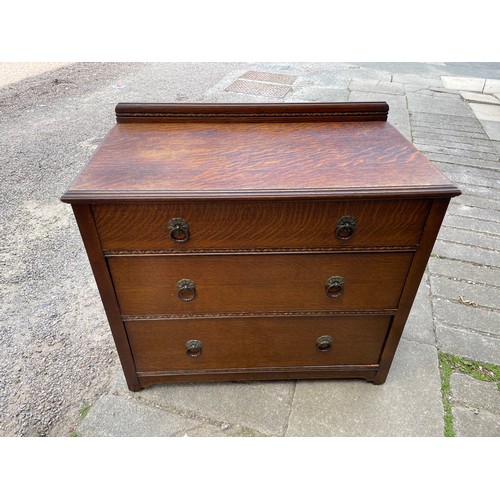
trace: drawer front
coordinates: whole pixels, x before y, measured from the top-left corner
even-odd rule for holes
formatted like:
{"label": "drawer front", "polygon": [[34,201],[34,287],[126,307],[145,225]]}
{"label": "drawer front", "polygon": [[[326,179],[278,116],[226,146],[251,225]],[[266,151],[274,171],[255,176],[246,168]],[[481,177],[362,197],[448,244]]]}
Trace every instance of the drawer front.
{"label": "drawer front", "polygon": [[108,251],[127,250],[166,250],[182,252],[199,249],[301,248],[314,248],[380,246],[413,246],[417,244],[427,215],[429,204],[428,200],[392,200],[388,201],[354,201],[208,202],[114,205],[93,205],[93,211],[103,248]]}
{"label": "drawer front", "polygon": [[155,321],[131,321],[125,323],[136,366],[137,372],[153,372],[158,371],[266,367],[348,365],[369,365],[378,363],[384,340],[390,324],[391,316],[348,316],[342,317],[327,317],[239,318]]}
{"label": "drawer front", "polygon": [[166,256],[109,256],[108,261],[122,313],[126,315],[143,314],[185,314],[219,312],[392,309],[397,307],[401,291],[413,256],[411,252],[392,253],[306,254],[285,254]]}

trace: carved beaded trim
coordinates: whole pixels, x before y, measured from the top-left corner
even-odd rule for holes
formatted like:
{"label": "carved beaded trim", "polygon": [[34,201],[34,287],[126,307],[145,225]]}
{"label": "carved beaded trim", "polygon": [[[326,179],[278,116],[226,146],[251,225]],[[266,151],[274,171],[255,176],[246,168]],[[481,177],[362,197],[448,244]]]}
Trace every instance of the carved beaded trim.
{"label": "carved beaded trim", "polygon": [[245,317],[272,317],[295,316],[331,316],[384,315],[392,315],[396,313],[396,309],[384,309],[380,310],[327,311],[307,311],[289,312],[285,311],[281,312],[242,312],[220,313],[167,314],[122,315],[122,321],[158,320],[196,319],[232,318]]}
{"label": "carved beaded trim", "polygon": [[266,117],[316,117],[339,116],[386,116],[387,112],[313,112],[269,113],[189,113],[159,112],[155,113],[143,112],[138,112],[134,113],[128,112],[117,112],[116,116],[121,118],[124,117],[149,117],[182,118],[243,118]]}
{"label": "carved beaded trim", "polygon": [[347,251],[352,252],[386,252],[390,251],[395,252],[400,252],[415,251],[416,247],[397,246],[385,247],[380,246],[376,247],[319,247],[297,248],[252,248],[248,249],[220,248],[193,249],[181,250],[177,249],[143,250],[104,250],[105,256],[122,255],[144,255],[177,254],[186,255],[190,254],[217,253],[315,253],[343,253]]}

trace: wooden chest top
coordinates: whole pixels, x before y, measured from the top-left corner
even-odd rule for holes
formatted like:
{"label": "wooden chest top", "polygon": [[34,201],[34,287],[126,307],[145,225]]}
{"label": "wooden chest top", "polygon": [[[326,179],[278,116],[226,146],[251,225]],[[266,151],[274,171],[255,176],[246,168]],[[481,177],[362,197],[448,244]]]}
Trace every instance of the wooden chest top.
{"label": "wooden chest top", "polygon": [[104,139],[88,164],[62,197],[63,201],[74,203],[87,201],[191,199],[267,197],[350,197],[409,196],[455,196],[460,192],[408,141],[387,120],[387,103],[322,103],[317,104],[263,105],[245,105],[240,113],[238,106],[228,104],[206,105],[157,105],[119,104],[116,109],[118,122]]}

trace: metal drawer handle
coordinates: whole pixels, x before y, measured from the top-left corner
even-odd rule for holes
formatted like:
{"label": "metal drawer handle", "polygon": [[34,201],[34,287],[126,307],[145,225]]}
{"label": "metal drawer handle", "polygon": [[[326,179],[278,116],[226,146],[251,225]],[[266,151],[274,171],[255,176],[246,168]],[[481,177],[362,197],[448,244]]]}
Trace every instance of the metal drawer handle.
{"label": "metal drawer handle", "polygon": [[178,297],[180,300],[188,302],[194,300],[196,296],[196,286],[193,280],[187,279],[183,279],[177,282]]}
{"label": "metal drawer handle", "polygon": [[174,218],[170,220],[168,226],[170,239],[174,242],[179,243],[183,243],[189,240],[189,225],[184,219],[180,218]]}
{"label": "metal drawer handle", "polygon": [[333,344],[333,340],[331,336],[325,335],[327,336],[321,336],[317,339],[316,343],[316,347],[319,352],[327,352],[331,350]]}
{"label": "metal drawer handle", "polygon": [[344,279],[339,276],[331,276],[327,281],[325,287],[327,296],[333,298],[339,297],[343,293],[344,289]]}
{"label": "metal drawer handle", "polygon": [[344,216],[338,220],[335,233],[336,237],[341,240],[348,240],[353,237],[355,232],[357,223],[355,218],[351,216]]}
{"label": "metal drawer handle", "polygon": [[190,356],[191,357],[198,357],[202,352],[202,342],[198,340],[190,340],[185,344],[186,350],[186,355]]}

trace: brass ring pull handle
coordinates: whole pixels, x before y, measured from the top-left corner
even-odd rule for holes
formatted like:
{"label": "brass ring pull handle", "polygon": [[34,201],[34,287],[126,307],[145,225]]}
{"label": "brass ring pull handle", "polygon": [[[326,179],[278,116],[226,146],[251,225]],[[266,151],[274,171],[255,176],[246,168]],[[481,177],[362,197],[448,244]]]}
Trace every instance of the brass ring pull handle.
{"label": "brass ring pull handle", "polygon": [[333,298],[339,297],[343,293],[344,289],[344,279],[339,276],[331,276],[327,281],[325,287],[327,296]]}
{"label": "brass ring pull handle", "polygon": [[178,298],[181,300],[187,302],[194,300],[196,296],[196,286],[193,280],[187,279],[183,279],[177,282]]}
{"label": "brass ring pull handle", "polygon": [[198,340],[190,340],[185,344],[186,350],[186,355],[187,355],[191,357],[197,357],[202,354],[202,342]]}
{"label": "brass ring pull handle", "polygon": [[174,218],[170,220],[168,226],[169,234],[171,241],[178,243],[183,243],[189,240],[189,225],[184,219],[180,218]]}
{"label": "brass ring pull handle", "polygon": [[355,218],[351,216],[344,216],[338,220],[335,233],[336,237],[341,240],[348,240],[353,237],[355,232],[357,223]]}
{"label": "brass ring pull handle", "polygon": [[331,350],[333,344],[333,340],[331,336],[325,335],[327,336],[321,336],[317,339],[316,343],[316,347],[319,352],[327,352]]}

